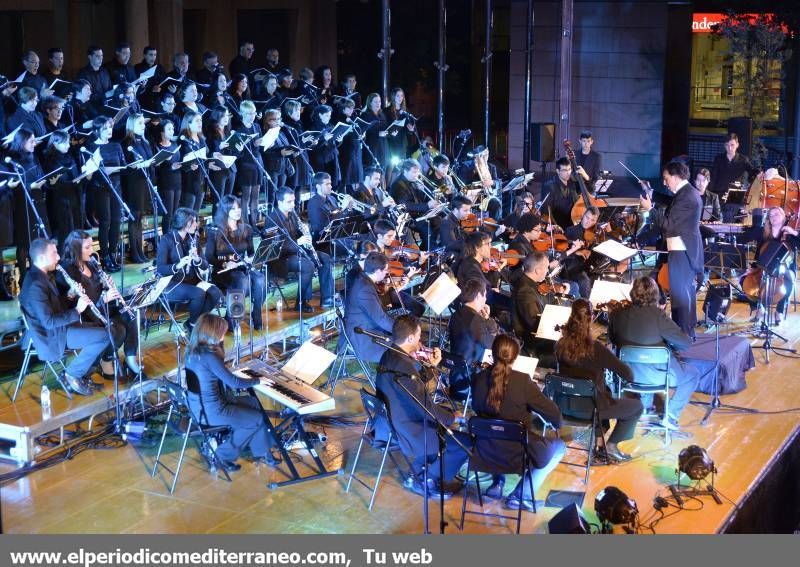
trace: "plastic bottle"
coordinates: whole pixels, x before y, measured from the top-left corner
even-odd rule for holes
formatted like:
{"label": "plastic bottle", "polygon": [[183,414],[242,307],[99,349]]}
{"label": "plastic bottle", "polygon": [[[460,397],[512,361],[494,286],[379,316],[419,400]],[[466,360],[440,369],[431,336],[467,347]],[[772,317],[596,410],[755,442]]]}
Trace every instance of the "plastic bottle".
{"label": "plastic bottle", "polygon": [[49,418],[51,413],[51,397],[49,388],[43,383],[41,390],[40,398],[43,415],[47,418]]}
{"label": "plastic bottle", "polygon": [[281,313],[282,315],[283,307],[283,302],[282,298],[278,298],[276,302],[276,313],[280,315]]}

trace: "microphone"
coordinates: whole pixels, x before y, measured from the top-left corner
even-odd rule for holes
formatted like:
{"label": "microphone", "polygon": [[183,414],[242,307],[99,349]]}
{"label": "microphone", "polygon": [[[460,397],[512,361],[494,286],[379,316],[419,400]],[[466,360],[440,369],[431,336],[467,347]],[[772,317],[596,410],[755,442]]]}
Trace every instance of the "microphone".
{"label": "microphone", "polygon": [[127,149],[127,151],[133,155],[137,160],[143,160],[143,158],[134,150],[133,146],[128,146]]}
{"label": "microphone", "polygon": [[354,329],[355,333],[367,336],[371,338],[376,341],[381,341],[379,342],[385,343],[389,342],[390,338],[382,334],[367,330],[360,327],[355,327]]}
{"label": "microphone", "polygon": [[20,164],[19,164],[13,160],[10,156],[6,156],[3,161],[5,162],[3,163],[9,164],[15,167],[20,167]]}
{"label": "microphone", "polygon": [[85,153],[91,155],[93,155],[93,153],[86,148],[82,146],[80,148],[80,152]]}

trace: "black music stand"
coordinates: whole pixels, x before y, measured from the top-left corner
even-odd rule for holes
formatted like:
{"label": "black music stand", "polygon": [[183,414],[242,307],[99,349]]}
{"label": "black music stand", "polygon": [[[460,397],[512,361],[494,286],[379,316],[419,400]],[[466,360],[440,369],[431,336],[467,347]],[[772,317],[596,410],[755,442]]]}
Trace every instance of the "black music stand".
{"label": "black music stand", "polygon": [[[262,264],[265,278],[265,296],[267,296],[269,291],[269,275],[268,270],[269,263],[279,258],[285,241],[285,236],[279,232],[278,227],[272,227],[264,230],[259,245],[254,254],[253,261],[253,266]],[[269,346],[266,342],[269,335],[269,314],[267,298],[265,297],[263,304],[263,319],[265,327],[264,335],[265,341],[264,349],[261,356],[262,361],[269,357]],[[253,341],[251,335],[251,358],[253,355]],[[251,307],[253,303],[253,299],[251,295]]]}
{"label": "black music stand", "polygon": [[336,252],[337,244],[341,246],[350,254],[354,254],[353,250],[347,246],[345,242],[353,239],[353,235],[368,231],[365,227],[364,217],[360,212],[347,216],[331,220],[320,234],[316,244],[330,244],[334,266],[336,263]]}

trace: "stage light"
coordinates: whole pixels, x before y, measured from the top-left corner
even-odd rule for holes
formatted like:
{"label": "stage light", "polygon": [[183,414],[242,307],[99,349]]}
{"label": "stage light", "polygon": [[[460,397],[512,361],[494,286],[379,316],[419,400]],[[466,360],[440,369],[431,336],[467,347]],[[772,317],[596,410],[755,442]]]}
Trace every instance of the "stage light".
{"label": "stage light", "polygon": [[390,160],[390,164],[393,166],[396,166],[400,164],[401,163],[401,159],[399,157],[395,156],[391,156]]}
{"label": "stage light", "polygon": [[691,445],[680,451],[678,459],[678,467],[679,471],[685,474],[692,480],[700,480],[705,479],[710,473],[717,473],[713,463],[706,450],[696,445]]}
{"label": "stage light", "polygon": [[618,488],[614,486],[609,486],[603,489],[598,494],[595,501],[595,511],[602,524],[623,524],[631,527],[635,526],[638,515],[638,509],[635,501],[631,499],[623,492]]}

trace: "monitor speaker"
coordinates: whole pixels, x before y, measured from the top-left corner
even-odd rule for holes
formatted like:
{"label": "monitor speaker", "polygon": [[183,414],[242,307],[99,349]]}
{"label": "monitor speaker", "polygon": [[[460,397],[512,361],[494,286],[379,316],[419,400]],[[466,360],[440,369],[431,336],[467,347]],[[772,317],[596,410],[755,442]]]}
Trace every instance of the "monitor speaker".
{"label": "monitor speaker", "polygon": [[530,127],[531,133],[530,160],[540,162],[551,162],[555,161],[555,123],[531,123]]}
{"label": "monitor speaker", "polygon": [[548,530],[550,534],[589,534],[590,530],[589,525],[576,504],[572,503],[556,514],[548,523]]}
{"label": "monitor speaker", "polygon": [[243,290],[229,290],[226,295],[226,312],[228,317],[232,319],[239,320],[243,319],[245,315],[245,295]]}

